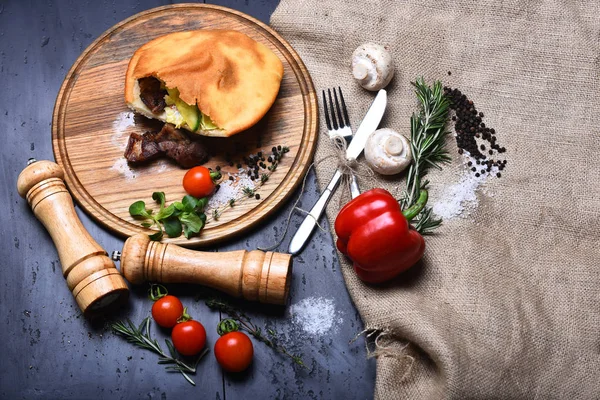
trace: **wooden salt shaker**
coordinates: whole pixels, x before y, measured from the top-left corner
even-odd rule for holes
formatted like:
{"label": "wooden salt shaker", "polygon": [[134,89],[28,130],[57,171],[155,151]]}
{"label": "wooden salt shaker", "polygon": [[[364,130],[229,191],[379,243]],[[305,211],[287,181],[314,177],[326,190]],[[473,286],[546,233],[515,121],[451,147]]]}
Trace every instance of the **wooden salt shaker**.
{"label": "wooden salt shaker", "polygon": [[164,283],[192,283],[204,285],[224,292],[232,296],[272,304],[286,304],[292,272],[292,260],[290,254],[243,250],[227,252],[204,252],[185,249],[176,245],[151,241],[147,235],[139,234],[131,237],[125,242],[122,253],[113,252],[113,259],[121,259],[121,269],[126,279],[133,284],[139,284],[148,281]]}
{"label": "wooden salt shaker", "polygon": [[80,308],[86,315],[98,313],[109,306],[125,300],[128,296],[128,286],[108,255],[94,240],[83,226],[75,211],[72,199],[64,183],[64,171],[58,164],[48,161],[40,161],[31,160],[29,164],[19,175],[17,185],[19,195],[27,200],[36,216],[43,224],[52,238],[57,249],[62,268],[62,273]]}

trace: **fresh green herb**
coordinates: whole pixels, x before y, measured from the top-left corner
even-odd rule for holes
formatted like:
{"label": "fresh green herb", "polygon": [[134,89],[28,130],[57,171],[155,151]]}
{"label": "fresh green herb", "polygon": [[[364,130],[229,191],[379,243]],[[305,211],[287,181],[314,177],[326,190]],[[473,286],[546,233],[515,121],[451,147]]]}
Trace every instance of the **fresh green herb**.
{"label": "fresh green herb", "polygon": [[[421,190],[426,190],[429,181],[423,179],[431,166],[441,170],[441,165],[451,160],[445,147],[445,142],[449,133],[446,129],[446,124],[448,117],[450,101],[444,94],[441,82],[437,80],[432,87],[427,85],[421,76],[413,84],[416,88],[415,92],[420,104],[420,109],[418,113],[413,113],[411,120],[411,147],[413,159],[407,174],[407,187],[400,202],[403,209],[409,208],[417,202]],[[417,217],[415,228],[422,234],[430,233],[441,224],[441,219],[434,218],[430,207],[424,207]]]}
{"label": "fresh green herb", "polygon": [[179,237],[183,231],[185,237],[189,239],[193,235],[199,233],[204,227],[206,220],[206,216],[204,210],[208,203],[208,199],[204,198],[198,199],[190,195],[186,195],[181,202],[174,202],[165,208],[166,198],[164,192],[153,192],[152,197],[160,206],[159,211],[155,214],[150,210],[146,208],[146,204],[142,201],[138,201],[132,204],[129,208],[130,215],[147,220],[152,220],[152,222],[145,221],[140,224],[147,228],[156,226],[159,231],[149,236],[153,240],[161,240],[165,231],[169,237]]}
{"label": "fresh green herb", "polygon": [[253,197],[255,194],[255,189],[253,189],[249,187],[244,187],[242,190],[245,195],[249,197]]}
{"label": "fresh green herb", "polygon": [[296,364],[304,368],[307,368],[302,359],[301,355],[296,355],[289,352],[280,342],[276,335],[276,332],[272,329],[266,329],[268,337],[263,334],[261,328],[254,324],[246,314],[223,301],[215,299],[206,300],[206,305],[210,308],[227,314],[230,318],[223,321],[224,325],[219,325],[222,332],[230,331],[228,329],[235,327],[233,330],[243,329],[259,341],[278,352],[290,358]]}
{"label": "fresh green herb", "polygon": [[173,344],[167,339],[164,340],[169,350],[170,355],[167,355],[162,349],[157,341],[150,336],[150,317],[146,317],[137,328],[128,318],[126,323],[121,321],[112,324],[111,327],[115,333],[126,338],[127,341],[137,346],[154,352],[159,355],[159,364],[173,364],[166,367],[167,370],[180,372],[189,383],[195,386],[195,382],[190,378],[188,374],[192,374],[196,372],[196,368],[201,358],[208,353],[207,347],[201,352],[192,366],[178,359]]}

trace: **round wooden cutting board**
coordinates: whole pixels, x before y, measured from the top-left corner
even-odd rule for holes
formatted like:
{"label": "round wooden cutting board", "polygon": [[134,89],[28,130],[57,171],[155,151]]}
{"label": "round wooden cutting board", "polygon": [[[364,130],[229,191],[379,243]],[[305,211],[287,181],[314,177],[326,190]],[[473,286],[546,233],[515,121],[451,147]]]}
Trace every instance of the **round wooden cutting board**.
{"label": "round wooden cutting board", "polygon": [[[284,63],[284,75],[279,94],[270,111],[255,127],[229,138],[206,138],[212,156],[206,166],[214,169],[220,165],[225,181],[207,212],[209,221],[199,235],[189,239],[164,237],[163,241],[190,246],[211,244],[241,233],[267,217],[288,197],[303,178],[314,152],[318,127],[317,99],[311,79],[303,63],[291,46],[269,27],[242,13],[222,7],[202,4],[184,4],[156,8],[136,15],[111,28],[87,48],[71,68],[59,92],[54,110],[52,131],[55,160],[65,169],[67,185],[79,205],[95,220],[122,236],[154,232],[141,226],[139,221],[129,215],[128,208],[134,201],[144,200],[149,208],[159,209],[151,197],[154,191],[165,191],[167,202],[180,201],[184,195],[182,180],[186,171],[168,159],[156,160],[142,166],[129,166],[123,156],[129,135],[157,129],[156,123],[133,114],[124,102],[125,74],[130,57],[143,44],[159,36],[176,31],[203,29],[233,29],[244,33],[269,47]],[[241,186],[248,184],[247,174],[237,168],[244,157],[261,151],[268,156],[273,146],[288,146],[290,150],[283,158],[266,183],[256,190],[260,198],[247,197],[228,208],[226,196],[239,194]],[[226,202],[219,219],[211,218],[213,208],[222,206]]]}

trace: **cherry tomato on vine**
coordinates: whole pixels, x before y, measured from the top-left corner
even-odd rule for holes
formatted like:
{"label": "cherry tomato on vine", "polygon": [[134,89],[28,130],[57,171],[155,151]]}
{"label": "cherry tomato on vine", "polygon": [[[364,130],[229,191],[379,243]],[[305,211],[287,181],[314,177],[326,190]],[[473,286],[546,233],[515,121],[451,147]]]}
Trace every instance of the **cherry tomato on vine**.
{"label": "cherry tomato on vine", "polygon": [[216,342],[214,348],[214,353],[217,360],[223,369],[229,372],[241,372],[248,368],[252,361],[253,357],[253,346],[249,337],[243,333],[238,331],[234,331],[221,336]]}
{"label": "cherry tomato on vine", "polygon": [[185,173],[183,180],[183,187],[187,193],[197,198],[201,198],[209,196],[215,191],[215,185],[213,179],[220,177],[220,173],[216,172],[211,172],[208,168],[201,166],[196,166]]}
{"label": "cherry tomato on vine", "polygon": [[204,347],[206,343],[206,332],[202,324],[194,320],[191,320],[179,323],[173,328],[171,336],[174,347],[179,353],[185,356],[191,356],[199,353]]}
{"label": "cherry tomato on vine", "polygon": [[155,301],[152,307],[152,318],[161,326],[167,328],[172,328],[177,324],[177,320],[181,317],[184,311],[184,308],[181,302],[177,297],[171,295],[167,295]]}

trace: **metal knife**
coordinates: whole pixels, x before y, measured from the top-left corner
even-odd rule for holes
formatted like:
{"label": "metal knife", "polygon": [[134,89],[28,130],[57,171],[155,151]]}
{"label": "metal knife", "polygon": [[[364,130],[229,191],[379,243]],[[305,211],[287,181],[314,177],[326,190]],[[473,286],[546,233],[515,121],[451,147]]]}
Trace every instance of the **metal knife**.
{"label": "metal knife", "polygon": [[[377,129],[385,111],[387,103],[387,92],[383,89],[381,89],[374,100],[347,148],[345,157],[349,160],[356,160],[360,155],[364,149],[368,136]],[[318,220],[322,214],[333,192],[339,183],[342,174],[338,168],[322,194],[302,223],[290,243],[288,251],[290,254],[295,255],[301,251],[317,224]]]}

